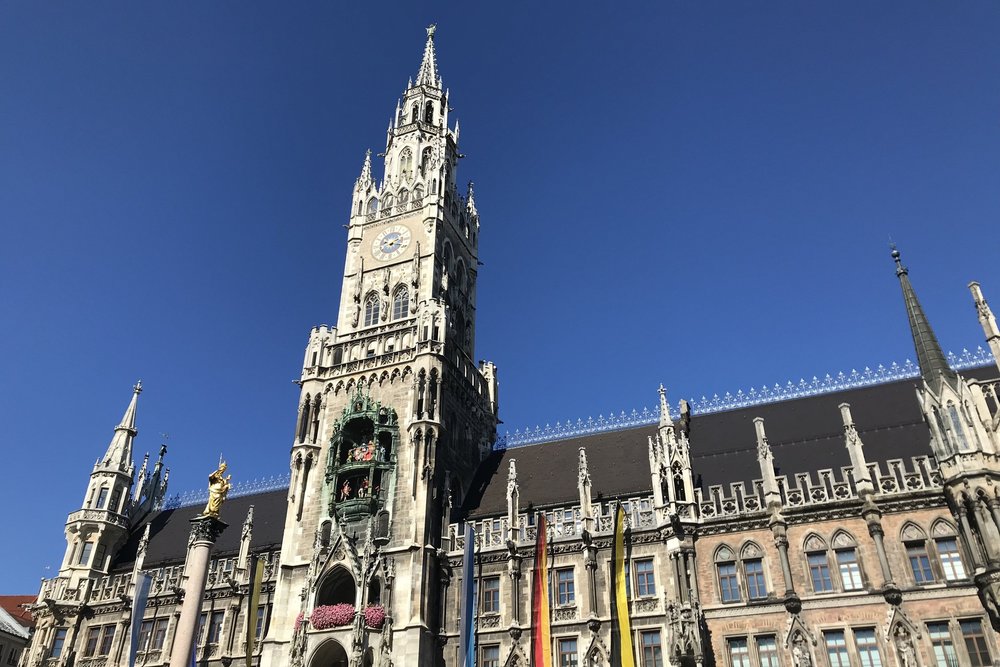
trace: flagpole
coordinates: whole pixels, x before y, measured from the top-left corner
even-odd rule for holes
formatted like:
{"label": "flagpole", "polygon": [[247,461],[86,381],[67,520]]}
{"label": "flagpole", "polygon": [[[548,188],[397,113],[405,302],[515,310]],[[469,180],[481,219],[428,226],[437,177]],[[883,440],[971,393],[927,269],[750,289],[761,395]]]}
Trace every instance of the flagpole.
{"label": "flagpole", "polygon": [[[473,631],[473,661],[474,665],[478,664],[478,632],[480,612],[480,606],[477,599],[473,601],[475,612]],[[476,589],[479,598],[482,594],[482,590],[478,587],[482,585],[482,568],[481,555],[482,547],[474,553],[477,567],[477,577],[478,585]]]}

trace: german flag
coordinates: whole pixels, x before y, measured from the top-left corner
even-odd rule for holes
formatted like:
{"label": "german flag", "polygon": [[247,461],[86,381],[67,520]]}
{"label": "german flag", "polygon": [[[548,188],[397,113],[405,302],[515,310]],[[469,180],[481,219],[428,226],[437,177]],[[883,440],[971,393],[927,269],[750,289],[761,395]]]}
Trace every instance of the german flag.
{"label": "german flag", "polygon": [[625,516],[623,506],[619,503],[616,507],[614,540],[612,547],[612,579],[610,612],[611,618],[611,650],[610,661],[611,667],[635,667],[632,636],[629,613],[629,606],[625,565],[627,560],[626,551],[628,547],[625,532]]}
{"label": "german flag", "polygon": [[539,513],[536,523],[537,532],[532,587],[532,667],[552,667],[548,586],[549,578],[547,556],[547,533],[546,522],[544,513]]}

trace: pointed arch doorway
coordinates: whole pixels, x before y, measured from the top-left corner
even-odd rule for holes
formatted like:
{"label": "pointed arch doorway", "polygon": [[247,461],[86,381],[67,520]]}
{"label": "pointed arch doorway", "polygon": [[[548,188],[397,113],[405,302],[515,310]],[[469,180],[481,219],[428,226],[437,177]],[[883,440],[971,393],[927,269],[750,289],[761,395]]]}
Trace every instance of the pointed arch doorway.
{"label": "pointed arch doorway", "polygon": [[348,655],[346,651],[340,643],[333,639],[329,639],[319,646],[313,655],[309,663],[310,667],[348,667],[349,663]]}

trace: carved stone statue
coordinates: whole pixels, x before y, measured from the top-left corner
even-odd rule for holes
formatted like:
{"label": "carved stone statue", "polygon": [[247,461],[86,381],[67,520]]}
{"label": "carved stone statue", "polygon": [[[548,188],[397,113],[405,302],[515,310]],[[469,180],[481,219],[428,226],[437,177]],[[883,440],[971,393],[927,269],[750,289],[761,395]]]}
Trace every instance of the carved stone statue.
{"label": "carved stone statue", "polygon": [[218,518],[220,511],[222,505],[226,499],[228,492],[231,488],[231,475],[223,477],[228,465],[223,460],[220,464],[217,470],[210,474],[209,479],[209,496],[207,504],[201,515]]}
{"label": "carved stone statue", "polygon": [[903,626],[899,625],[896,630],[894,638],[895,643],[898,653],[901,667],[917,667],[917,662],[912,639],[907,629]]}
{"label": "carved stone statue", "polygon": [[812,660],[805,637],[801,633],[797,633],[794,638],[792,647],[793,663],[796,667],[812,667]]}

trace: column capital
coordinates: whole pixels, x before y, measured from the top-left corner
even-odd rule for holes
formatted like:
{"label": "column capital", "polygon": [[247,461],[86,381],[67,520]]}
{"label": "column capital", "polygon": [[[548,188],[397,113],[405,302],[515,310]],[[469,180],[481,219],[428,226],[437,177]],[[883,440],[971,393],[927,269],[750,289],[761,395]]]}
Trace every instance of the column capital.
{"label": "column capital", "polygon": [[191,532],[192,544],[203,543],[214,544],[217,539],[229,525],[215,517],[200,515],[190,520],[192,527]]}

